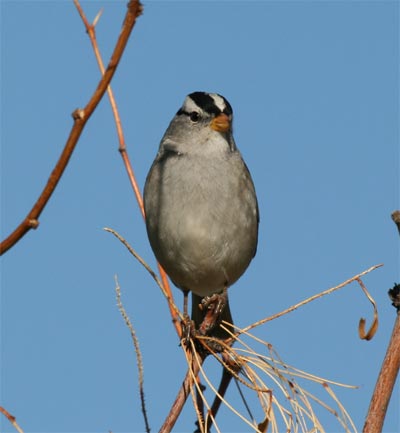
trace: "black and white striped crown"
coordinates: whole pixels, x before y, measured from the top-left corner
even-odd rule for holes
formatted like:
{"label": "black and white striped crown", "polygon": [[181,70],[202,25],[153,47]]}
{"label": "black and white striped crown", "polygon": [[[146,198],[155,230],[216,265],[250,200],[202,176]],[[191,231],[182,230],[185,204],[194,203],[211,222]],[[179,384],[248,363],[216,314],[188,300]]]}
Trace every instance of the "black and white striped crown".
{"label": "black and white striped crown", "polygon": [[182,107],[177,114],[188,114],[196,110],[200,109],[208,114],[217,116],[222,113],[232,117],[233,112],[230,104],[223,96],[216,93],[209,93],[197,91],[192,93],[187,96]]}

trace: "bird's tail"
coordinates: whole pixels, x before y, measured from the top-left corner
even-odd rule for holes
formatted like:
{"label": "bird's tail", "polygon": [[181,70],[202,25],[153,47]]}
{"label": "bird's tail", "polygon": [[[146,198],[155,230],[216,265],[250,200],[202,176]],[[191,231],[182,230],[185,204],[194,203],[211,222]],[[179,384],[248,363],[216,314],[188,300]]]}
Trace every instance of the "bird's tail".
{"label": "bird's tail", "polygon": [[[224,307],[220,315],[219,319],[214,328],[210,330],[207,334],[209,336],[224,340],[231,337],[229,333],[220,327],[220,322],[223,320],[232,324],[233,322],[229,305],[228,297],[226,295],[226,302]],[[203,322],[207,311],[202,310],[199,306],[203,298],[193,293],[192,294],[192,317],[191,317],[195,324],[195,328],[198,329]],[[230,329],[232,333],[234,329]]]}

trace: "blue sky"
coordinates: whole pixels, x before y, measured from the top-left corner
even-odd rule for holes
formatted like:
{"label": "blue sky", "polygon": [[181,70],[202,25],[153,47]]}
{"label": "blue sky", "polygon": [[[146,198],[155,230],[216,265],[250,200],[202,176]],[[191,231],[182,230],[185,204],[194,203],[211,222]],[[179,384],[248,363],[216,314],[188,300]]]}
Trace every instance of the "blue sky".
{"label": "blue sky", "polygon": [[[258,194],[261,217],[258,253],[247,272],[229,291],[235,322],[241,327],[279,311],[311,295],[335,285],[379,262],[385,266],[363,279],[378,303],[381,327],[372,342],[360,341],[356,333],[360,316],[371,320],[371,307],[355,284],[262,327],[256,334],[271,343],[287,363],[317,375],[360,386],[357,390],[336,390],[360,430],[396,316],[386,292],[399,278],[399,238],[389,214],[399,206],[399,6],[397,1],[221,1],[217,2],[147,1],[112,84],[117,100],[133,165],[141,188],[167,125],[188,93],[198,90],[222,93],[233,105],[235,139],[251,171]],[[103,227],[108,226],[120,232],[149,264],[155,266],[142,221],[119,156],[116,132],[108,102],[105,97],[89,122],[57,190],[41,216],[39,230],[31,232],[1,259],[1,404],[15,415],[26,432],[143,432],[137,388],[135,357],[128,331],[116,307],[113,275],[118,274],[124,304],[139,336],[144,359],[146,396],[152,430],[159,430],[184,375],[185,363],[162,295],[147,274]],[[89,42],[72,1],[1,1],[1,235],[2,239],[24,218],[40,193],[60,153],[72,124],[71,111],[85,105],[100,77]],[[90,20],[102,6],[105,10],[96,30],[104,59],[108,58],[121,27],[126,1],[107,2],[93,1],[82,3]],[[397,383],[388,412],[384,432],[399,431],[399,387]],[[246,426],[224,410],[219,418],[222,431],[247,432]],[[194,410],[188,403],[175,431],[193,430]],[[328,432],[340,431],[332,416],[322,416]],[[7,421],[0,417],[0,431],[14,431]],[[234,386],[228,397],[241,408]],[[216,376],[216,368],[211,359],[206,362],[211,375]],[[182,295],[175,289],[178,306]]]}

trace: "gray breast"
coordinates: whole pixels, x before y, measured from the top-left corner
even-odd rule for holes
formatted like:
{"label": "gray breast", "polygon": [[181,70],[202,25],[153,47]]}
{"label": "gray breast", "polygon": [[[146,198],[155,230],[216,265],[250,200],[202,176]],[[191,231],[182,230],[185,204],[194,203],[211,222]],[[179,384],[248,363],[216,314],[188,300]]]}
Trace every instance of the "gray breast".
{"label": "gray breast", "polygon": [[257,202],[253,184],[249,173],[238,152],[234,152],[221,159],[192,157],[184,155],[161,159],[153,164],[146,181],[144,196],[145,200],[146,224],[151,245],[158,260],[175,284],[183,290],[190,290],[201,296],[211,295],[232,284],[243,274],[255,253],[257,244],[258,220]]}

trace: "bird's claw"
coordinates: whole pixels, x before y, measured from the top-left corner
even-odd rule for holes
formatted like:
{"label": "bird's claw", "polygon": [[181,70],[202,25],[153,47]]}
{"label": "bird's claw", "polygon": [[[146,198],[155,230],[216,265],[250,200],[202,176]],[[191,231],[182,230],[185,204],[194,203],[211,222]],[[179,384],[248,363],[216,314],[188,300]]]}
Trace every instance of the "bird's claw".
{"label": "bird's claw", "polygon": [[206,311],[202,322],[199,328],[199,333],[202,335],[206,335],[218,324],[219,320],[221,314],[224,309],[227,302],[227,296],[225,291],[220,294],[213,294],[212,296],[208,296],[202,299],[200,306],[202,310]]}
{"label": "bird's claw", "polygon": [[183,320],[181,322],[182,334],[181,339],[185,344],[186,345],[189,343],[190,339],[194,337],[196,333],[195,326],[194,322],[190,319],[189,315],[187,314],[188,313],[184,314]]}

